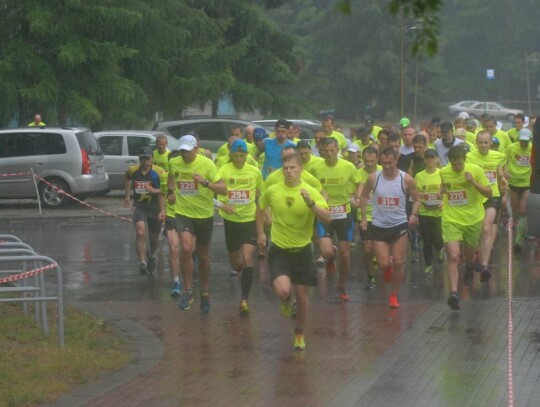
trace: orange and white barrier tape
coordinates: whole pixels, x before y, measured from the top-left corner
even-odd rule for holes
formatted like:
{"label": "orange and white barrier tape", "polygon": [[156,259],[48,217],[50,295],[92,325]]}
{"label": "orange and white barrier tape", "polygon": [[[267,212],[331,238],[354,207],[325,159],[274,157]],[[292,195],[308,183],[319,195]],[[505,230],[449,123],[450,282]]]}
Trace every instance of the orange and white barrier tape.
{"label": "orange and white barrier tape", "polygon": [[90,208],[111,216],[125,221],[132,222],[132,219],[117,215],[112,213],[96,207],[87,203],[64,191],[62,189],[55,185],[51,184],[51,183],[35,174],[34,175],[34,176],[43,182],[50,186],[54,187],[56,192],[62,193],[68,197],[81,204]]}
{"label": "orange and white barrier tape", "polygon": [[0,278],[0,284],[8,283],[13,282],[31,277],[48,270],[56,268],[58,265],[57,263],[53,263],[33,270],[27,271],[17,274],[2,278]]}

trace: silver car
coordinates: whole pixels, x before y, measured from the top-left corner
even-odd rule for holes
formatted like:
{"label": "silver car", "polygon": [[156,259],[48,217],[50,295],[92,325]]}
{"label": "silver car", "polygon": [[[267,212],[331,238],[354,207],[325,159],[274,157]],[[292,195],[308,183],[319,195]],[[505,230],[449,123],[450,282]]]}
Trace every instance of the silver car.
{"label": "silver car", "polygon": [[[44,127],[9,128],[0,130],[0,174],[0,198],[36,198],[38,194],[44,206],[52,208],[60,207],[73,201],[62,192],[62,190],[83,200],[87,195],[100,193],[107,190],[109,179],[105,170],[104,157],[93,133],[88,128],[64,127]],[[35,183],[31,171],[38,176]]]}
{"label": "silver car", "polygon": [[500,104],[495,102],[467,101],[465,101],[449,106],[450,113],[457,115],[461,112],[467,112],[471,118],[476,118],[486,114],[493,116],[498,119],[513,121],[516,114],[523,114],[523,110],[507,108]]}
{"label": "silver car", "polygon": [[[102,151],[105,156],[105,166],[106,170],[109,175],[109,189],[124,189],[124,183],[126,170],[131,166],[139,163],[138,155],[141,148],[147,146],[155,147],[156,140],[157,136],[164,133],[160,131],[130,130],[111,130],[109,131],[96,132],[95,135]],[[177,149],[178,145],[178,141],[173,137],[165,134],[168,141],[168,147],[171,151]]]}

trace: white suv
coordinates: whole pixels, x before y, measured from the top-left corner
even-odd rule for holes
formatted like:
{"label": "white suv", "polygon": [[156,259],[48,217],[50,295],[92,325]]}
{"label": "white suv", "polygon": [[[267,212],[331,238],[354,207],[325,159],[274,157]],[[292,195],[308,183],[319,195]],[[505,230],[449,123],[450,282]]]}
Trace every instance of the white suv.
{"label": "white suv", "polygon": [[104,157],[93,133],[88,128],[62,127],[26,127],[0,129],[0,190],[0,199],[11,198],[37,198],[36,187],[32,178],[31,171],[48,182],[48,184],[36,178],[40,198],[44,206],[52,208],[63,206],[71,200],[58,190],[61,189],[81,199],[90,194],[97,194],[107,190],[109,181],[104,165]]}

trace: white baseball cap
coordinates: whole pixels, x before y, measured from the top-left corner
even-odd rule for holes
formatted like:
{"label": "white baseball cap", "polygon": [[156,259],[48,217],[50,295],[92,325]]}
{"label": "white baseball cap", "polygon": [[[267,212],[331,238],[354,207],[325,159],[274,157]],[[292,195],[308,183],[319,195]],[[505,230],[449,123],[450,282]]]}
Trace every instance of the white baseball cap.
{"label": "white baseball cap", "polygon": [[179,145],[178,150],[182,150],[191,151],[196,147],[197,147],[197,142],[196,138],[192,135],[183,135],[179,140]]}

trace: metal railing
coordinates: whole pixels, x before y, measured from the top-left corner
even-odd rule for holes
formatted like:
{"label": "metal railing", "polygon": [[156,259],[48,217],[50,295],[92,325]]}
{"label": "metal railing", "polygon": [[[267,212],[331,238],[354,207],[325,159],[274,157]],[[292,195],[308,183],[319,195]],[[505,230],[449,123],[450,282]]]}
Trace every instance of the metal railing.
{"label": "metal railing", "polygon": [[[41,327],[43,333],[49,336],[49,330],[47,316],[46,302],[53,301],[57,303],[57,322],[58,342],[60,347],[64,348],[64,317],[62,276],[61,269],[54,260],[46,256],[39,255],[28,245],[24,243],[16,236],[0,234],[0,281],[20,281],[19,285],[15,284],[0,287],[0,303],[22,303],[24,313],[28,313],[28,304],[33,302],[34,319]],[[46,269],[56,269],[56,296],[48,296],[46,292],[45,281],[43,273]],[[4,297],[3,294],[20,294],[20,297]],[[19,265],[17,269],[7,269],[8,266]],[[32,285],[27,284],[32,278]]]}

